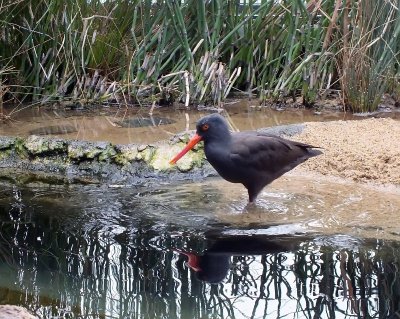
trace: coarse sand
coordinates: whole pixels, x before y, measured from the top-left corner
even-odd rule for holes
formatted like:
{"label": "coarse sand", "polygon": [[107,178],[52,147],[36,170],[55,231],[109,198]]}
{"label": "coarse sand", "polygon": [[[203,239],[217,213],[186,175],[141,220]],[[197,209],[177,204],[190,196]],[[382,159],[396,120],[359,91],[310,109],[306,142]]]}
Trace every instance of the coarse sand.
{"label": "coarse sand", "polygon": [[393,184],[400,187],[400,122],[389,118],[368,118],[370,119],[347,121],[319,122],[307,123],[304,131],[298,135],[291,138],[299,141],[323,148],[323,155],[313,158],[301,165],[303,167],[309,170],[318,172],[325,175],[347,178],[360,182],[370,182],[380,184]]}

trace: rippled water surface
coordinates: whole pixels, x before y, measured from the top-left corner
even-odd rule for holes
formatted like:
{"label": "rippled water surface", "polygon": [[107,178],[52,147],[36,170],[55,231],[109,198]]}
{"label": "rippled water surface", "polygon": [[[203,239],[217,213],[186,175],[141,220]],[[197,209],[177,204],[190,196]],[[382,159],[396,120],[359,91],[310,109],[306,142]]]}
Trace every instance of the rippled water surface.
{"label": "rippled water surface", "polygon": [[245,190],[239,185],[230,184],[218,178],[176,185],[147,185],[132,187],[128,185],[48,185],[32,182],[21,187],[17,182],[1,181],[0,188],[0,304],[20,304],[43,318],[287,318],[395,318],[400,309],[400,280],[398,270],[400,266],[400,224],[398,220],[400,197],[397,190],[382,190],[316,177],[307,177],[295,172],[278,180],[263,191],[256,206],[248,206]]}

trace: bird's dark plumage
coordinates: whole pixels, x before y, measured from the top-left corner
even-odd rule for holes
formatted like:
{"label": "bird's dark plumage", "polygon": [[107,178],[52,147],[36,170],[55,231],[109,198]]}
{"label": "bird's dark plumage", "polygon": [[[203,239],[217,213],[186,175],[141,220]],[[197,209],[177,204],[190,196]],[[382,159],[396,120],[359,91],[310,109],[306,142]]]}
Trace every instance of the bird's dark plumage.
{"label": "bird's dark plumage", "polygon": [[266,185],[303,162],[310,158],[321,154],[321,151],[315,149],[316,147],[298,142],[292,141],[279,137],[254,131],[250,131],[235,133],[230,132],[226,121],[220,114],[211,114],[200,119],[196,127],[197,131],[195,137],[191,140],[186,148],[170,162],[174,163],[181,157],[200,140],[204,140],[204,149],[207,159],[210,163],[222,177],[228,181],[235,183],[241,183],[247,188],[250,202],[254,201],[259,193]]}

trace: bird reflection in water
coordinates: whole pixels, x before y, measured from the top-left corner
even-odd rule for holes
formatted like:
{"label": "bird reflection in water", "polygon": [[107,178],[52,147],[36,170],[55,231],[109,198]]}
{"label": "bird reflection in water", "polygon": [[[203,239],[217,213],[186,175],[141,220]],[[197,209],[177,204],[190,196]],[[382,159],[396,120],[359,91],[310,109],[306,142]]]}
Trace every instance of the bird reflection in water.
{"label": "bird reflection in water", "polygon": [[231,267],[231,257],[236,256],[248,256],[274,254],[295,251],[305,239],[304,237],[283,236],[277,237],[255,235],[251,236],[238,235],[236,236],[226,236],[207,239],[207,248],[202,255],[192,252],[175,249],[175,251],[187,257],[186,265],[195,272],[198,279],[212,284],[216,284],[222,282],[228,274]]}

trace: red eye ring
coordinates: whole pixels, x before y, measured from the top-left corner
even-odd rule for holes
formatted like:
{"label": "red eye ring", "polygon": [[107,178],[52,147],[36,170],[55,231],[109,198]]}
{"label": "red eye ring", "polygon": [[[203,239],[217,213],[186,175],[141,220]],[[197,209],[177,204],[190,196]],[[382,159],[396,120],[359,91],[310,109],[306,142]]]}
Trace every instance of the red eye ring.
{"label": "red eye ring", "polygon": [[209,129],[209,125],[207,124],[203,124],[201,128],[203,132],[204,131],[207,131]]}

